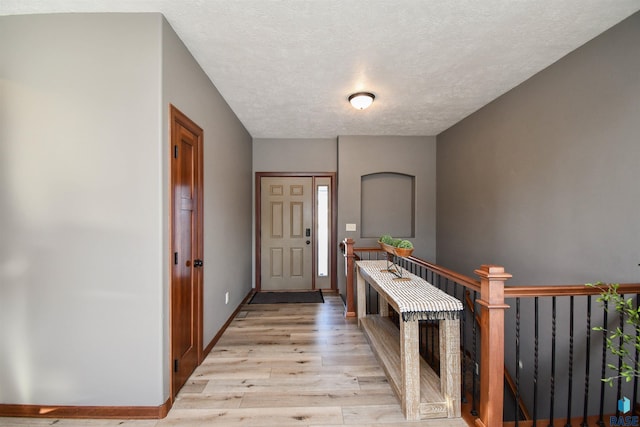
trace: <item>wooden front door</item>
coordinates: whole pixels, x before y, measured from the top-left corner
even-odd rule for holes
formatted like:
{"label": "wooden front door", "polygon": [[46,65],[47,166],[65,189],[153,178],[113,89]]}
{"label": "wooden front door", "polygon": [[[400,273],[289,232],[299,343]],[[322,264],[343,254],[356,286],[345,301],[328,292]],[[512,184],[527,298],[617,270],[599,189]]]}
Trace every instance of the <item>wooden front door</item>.
{"label": "wooden front door", "polygon": [[260,255],[261,263],[261,275],[260,290],[306,290],[313,289],[312,253],[313,207],[313,189],[311,177],[263,177],[260,181],[261,201],[260,216],[261,220],[260,231],[261,251]]}
{"label": "wooden front door", "polygon": [[203,130],[171,105],[171,252],[170,256],[171,274],[170,298],[171,368],[171,394],[172,400],[202,359],[202,281],[203,247],[202,224],[203,213],[202,194],[202,158]]}

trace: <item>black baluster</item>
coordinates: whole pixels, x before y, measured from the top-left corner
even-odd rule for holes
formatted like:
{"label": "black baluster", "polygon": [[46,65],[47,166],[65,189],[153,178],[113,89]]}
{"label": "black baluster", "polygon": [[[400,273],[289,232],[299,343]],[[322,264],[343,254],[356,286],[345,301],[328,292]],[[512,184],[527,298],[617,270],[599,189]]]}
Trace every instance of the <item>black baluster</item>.
{"label": "black baluster", "polygon": [[[605,378],[607,362],[606,363],[607,354],[606,337],[607,333],[608,319],[608,301],[604,301],[604,306],[602,330],[602,339],[603,337],[602,347],[601,378]],[[604,405],[605,383],[601,381],[600,392],[600,399],[599,414],[599,418],[597,422],[598,426],[604,426]]]}
{"label": "black baluster", "polygon": [[[461,323],[461,341],[462,353],[461,351],[462,359],[462,394],[461,399],[462,403],[467,403],[466,392],[466,371],[467,364],[466,349],[466,326],[467,310],[463,308],[462,312]],[[465,290],[462,286],[462,295],[463,307],[467,306],[464,298],[465,294]]]}
{"label": "black baluster", "polygon": [[475,319],[477,307],[476,305],[477,291],[474,291],[473,296],[472,305],[473,303],[472,322],[472,352],[473,356],[472,365],[472,407],[471,414],[474,416],[478,416],[476,395],[477,391],[478,372],[477,365],[478,367],[477,350],[477,323]]}
{"label": "black baluster", "polygon": [[535,305],[534,314],[534,380],[533,403],[533,427],[537,427],[537,408],[538,386],[538,375],[539,353],[539,298],[535,296],[534,301]]}
{"label": "black baluster", "polygon": [[[624,331],[624,311],[619,312],[619,327],[621,332],[621,336],[619,338],[619,347],[621,350],[624,345],[624,337],[623,339]],[[617,394],[616,401],[620,401],[622,397],[622,378],[618,374],[617,385]],[[622,355],[618,355],[618,367],[617,372],[620,373],[622,367],[623,359]],[[616,416],[620,416],[620,411],[621,410],[617,409]],[[622,295],[622,299],[624,300],[624,295]],[[618,408],[618,405],[615,406]]]}
{"label": "black baluster", "polygon": [[427,347],[428,343],[426,338],[427,332],[427,325],[425,321],[422,320],[418,322],[419,328],[419,351],[422,357],[425,358],[427,353],[428,348]]}
{"label": "black baluster", "polygon": [[365,298],[366,302],[365,311],[367,314],[371,314],[370,295],[370,284],[368,282],[366,283]]}
{"label": "black baluster", "polygon": [[375,314],[380,314],[379,306],[380,302],[379,298],[380,298],[379,294],[376,290],[375,295]]}
{"label": "black baluster", "polygon": [[555,295],[552,299],[552,332],[551,355],[551,365],[550,388],[550,400],[549,427],[553,427],[554,421],[554,412],[555,384],[555,371],[556,365],[555,361],[556,347],[556,298]]}
{"label": "black baluster", "polygon": [[573,362],[574,340],[574,298],[573,294],[570,298],[570,314],[569,337],[569,355],[568,378],[568,393],[567,418],[566,422],[565,427],[571,427],[572,398],[573,380]]}
{"label": "black baluster", "polygon": [[519,403],[520,399],[520,298],[516,298],[516,345],[515,354],[516,352],[515,371],[516,369],[515,376],[516,387],[515,396],[516,408],[515,413],[516,417],[515,422],[515,426],[519,427],[520,413]]}
{"label": "black baluster", "polygon": [[[638,396],[637,397],[638,383],[638,375],[634,376],[633,397],[633,402],[634,414],[635,410]],[[635,347],[634,367],[638,367],[640,353],[637,344]],[[635,309],[637,310],[640,304],[640,294],[636,294],[636,304]],[[636,326],[635,337],[635,343],[639,343],[639,331]]]}
{"label": "black baluster", "polygon": [[379,306],[380,304],[380,296],[378,292],[374,290],[375,302],[375,314],[380,314]]}
{"label": "black baluster", "polygon": [[585,369],[584,386],[585,390],[584,394],[583,413],[583,420],[580,427],[588,427],[587,416],[588,418],[589,390],[590,359],[591,347],[591,294],[587,298],[587,310],[586,327],[587,331],[586,342],[586,352]]}
{"label": "black baluster", "polygon": [[[434,340],[435,338],[434,329],[433,325],[430,325],[431,337],[431,342],[432,350],[433,350],[434,346]],[[430,357],[430,365],[433,369],[434,365],[434,351],[432,351],[431,350]],[[440,278],[439,274],[438,277],[438,283],[440,279]]]}

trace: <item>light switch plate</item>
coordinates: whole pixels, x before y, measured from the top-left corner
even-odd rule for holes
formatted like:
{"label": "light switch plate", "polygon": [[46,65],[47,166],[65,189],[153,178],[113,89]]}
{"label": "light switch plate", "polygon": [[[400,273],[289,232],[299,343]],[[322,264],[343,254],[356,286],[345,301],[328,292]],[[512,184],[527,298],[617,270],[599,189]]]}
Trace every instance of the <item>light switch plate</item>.
{"label": "light switch plate", "polygon": [[356,224],[351,224],[347,223],[346,226],[346,231],[356,231],[357,229]]}

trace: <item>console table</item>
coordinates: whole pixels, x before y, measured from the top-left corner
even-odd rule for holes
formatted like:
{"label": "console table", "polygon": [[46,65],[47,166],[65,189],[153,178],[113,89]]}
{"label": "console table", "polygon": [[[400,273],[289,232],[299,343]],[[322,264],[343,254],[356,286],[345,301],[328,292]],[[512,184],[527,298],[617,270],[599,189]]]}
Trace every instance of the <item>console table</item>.
{"label": "console table", "polygon": [[[449,418],[460,417],[461,391],[461,368],[459,316],[464,307],[460,301],[436,288],[423,279],[404,270],[401,279],[389,272],[387,260],[377,261],[357,261],[357,305],[358,323],[382,366],[392,387],[400,399],[403,412],[407,420],[417,420],[427,418]],[[419,355],[419,320],[439,320],[440,376],[436,374]],[[366,315],[365,283],[369,283],[379,294],[379,315]],[[400,330],[388,319],[388,304],[399,314]]]}

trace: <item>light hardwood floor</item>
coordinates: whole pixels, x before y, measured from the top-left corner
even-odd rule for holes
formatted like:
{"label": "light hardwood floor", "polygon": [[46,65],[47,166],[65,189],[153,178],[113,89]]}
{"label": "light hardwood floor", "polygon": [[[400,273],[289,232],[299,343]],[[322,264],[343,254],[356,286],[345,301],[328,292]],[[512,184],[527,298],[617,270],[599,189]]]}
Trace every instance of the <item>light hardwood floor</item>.
{"label": "light hardwood floor", "polygon": [[404,420],[398,400],[393,393],[382,370],[354,320],[344,318],[342,300],[337,296],[325,295],[325,304],[245,305],[200,367],[194,373],[180,393],[167,417],[161,420],[92,420],[0,418],[0,426],[69,426],[182,427],[218,425],[223,426],[302,426],[329,427],[346,425],[364,427],[416,426],[433,427],[467,427],[462,419],[409,422]]}

